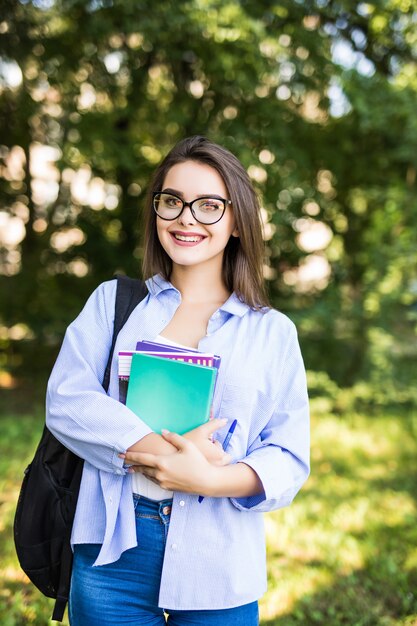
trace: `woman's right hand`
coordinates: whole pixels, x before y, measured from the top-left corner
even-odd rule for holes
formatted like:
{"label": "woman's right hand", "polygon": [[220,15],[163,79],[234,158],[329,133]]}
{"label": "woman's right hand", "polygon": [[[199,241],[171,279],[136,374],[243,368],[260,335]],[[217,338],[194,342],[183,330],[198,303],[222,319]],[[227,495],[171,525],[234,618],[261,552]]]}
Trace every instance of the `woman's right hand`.
{"label": "woman's right hand", "polygon": [[194,444],[211,464],[218,466],[224,466],[230,464],[232,458],[223,449],[219,441],[212,440],[212,436],[215,431],[225,426],[227,419],[212,419],[200,426],[187,432],[183,436]]}
{"label": "woman's right hand", "polygon": [[[185,433],[184,437],[193,443],[210,463],[217,466],[222,466],[230,464],[231,460],[231,456],[224,452],[220,442],[211,440],[213,433],[228,422],[224,419],[211,419],[202,425]],[[145,452],[158,455],[169,455],[177,452],[176,447],[164,439],[161,435],[154,433],[150,433],[134,444],[126,451],[126,454],[119,454],[120,458],[125,458],[129,452]]]}

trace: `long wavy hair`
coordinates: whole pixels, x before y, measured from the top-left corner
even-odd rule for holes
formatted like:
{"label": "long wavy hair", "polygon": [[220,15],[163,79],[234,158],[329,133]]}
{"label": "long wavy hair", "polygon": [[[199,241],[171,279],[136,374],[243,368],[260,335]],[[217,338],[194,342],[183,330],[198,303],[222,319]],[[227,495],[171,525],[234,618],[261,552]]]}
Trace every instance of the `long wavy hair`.
{"label": "long wavy hair", "polygon": [[232,209],[239,235],[238,237],[231,236],[226,246],[223,257],[223,279],[228,291],[236,293],[239,299],[255,310],[270,306],[266,292],[263,276],[264,246],[259,202],[246,170],[235,156],[226,149],[202,136],[192,136],[177,143],[158,166],[151,181],[145,203],[145,217],[143,275],[145,279],[159,273],[167,280],[171,279],[172,261],[159,242],[156,224],[157,217],[152,207],[152,193],[161,190],[168,171],[176,164],[188,161],[195,161],[210,166],[219,173],[225,184],[232,202]]}

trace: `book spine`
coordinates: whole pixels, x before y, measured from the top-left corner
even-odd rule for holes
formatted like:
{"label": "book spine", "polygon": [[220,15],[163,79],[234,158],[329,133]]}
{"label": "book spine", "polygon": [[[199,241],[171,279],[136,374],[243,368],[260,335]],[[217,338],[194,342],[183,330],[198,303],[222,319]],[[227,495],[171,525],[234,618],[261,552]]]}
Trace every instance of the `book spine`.
{"label": "book spine", "polygon": [[145,352],[173,352],[198,353],[198,350],[194,350],[189,348],[158,343],[159,342],[145,341],[138,341],[136,345],[136,351]]}
{"label": "book spine", "polygon": [[129,381],[128,377],[124,377],[120,378],[119,376],[119,402],[120,402],[125,405],[126,403],[127,394],[128,386],[128,381]]}
{"label": "book spine", "polygon": [[[144,352],[148,354],[152,354],[157,355],[157,353],[181,353],[201,355],[200,351],[187,348],[154,342],[149,340],[147,341],[138,341],[136,345],[136,352]],[[213,366],[219,368],[221,359],[221,357],[217,355],[210,355],[214,358]]]}
{"label": "book spine", "polygon": [[[200,354],[170,353],[165,352],[161,353],[146,352],[144,353],[162,358],[167,358],[183,362],[204,366],[218,368],[220,364],[220,359],[209,355]],[[119,352],[118,371],[119,378],[129,377],[130,373],[133,352]]]}

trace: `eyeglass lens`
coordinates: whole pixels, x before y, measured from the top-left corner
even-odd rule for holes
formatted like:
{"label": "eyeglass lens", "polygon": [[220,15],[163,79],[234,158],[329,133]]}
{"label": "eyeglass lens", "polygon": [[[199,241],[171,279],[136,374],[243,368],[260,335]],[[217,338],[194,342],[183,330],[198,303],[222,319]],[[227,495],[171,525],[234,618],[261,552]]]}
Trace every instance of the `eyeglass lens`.
{"label": "eyeglass lens", "polygon": [[[196,220],[202,223],[209,224],[218,221],[221,217],[225,209],[225,203],[223,199],[208,197],[202,197],[192,201],[189,205],[193,213]],[[177,218],[182,211],[185,205],[184,201],[180,198],[174,195],[167,193],[159,193],[154,196],[154,207],[157,214],[162,218],[168,220],[173,220]]]}

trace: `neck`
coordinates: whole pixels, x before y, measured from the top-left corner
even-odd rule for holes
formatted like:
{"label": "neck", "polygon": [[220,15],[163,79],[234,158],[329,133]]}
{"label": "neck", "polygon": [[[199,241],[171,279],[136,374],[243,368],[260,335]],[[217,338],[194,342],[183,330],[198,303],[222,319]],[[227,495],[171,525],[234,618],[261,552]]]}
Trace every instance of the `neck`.
{"label": "neck", "polygon": [[212,268],[179,266],[174,265],[170,279],[173,285],[180,291],[183,301],[191,303],[206,303],[211,302],[222,303],[227,300],[230,294],[223,282],[221,273],[214,273]]}

